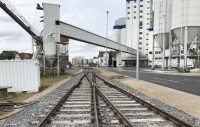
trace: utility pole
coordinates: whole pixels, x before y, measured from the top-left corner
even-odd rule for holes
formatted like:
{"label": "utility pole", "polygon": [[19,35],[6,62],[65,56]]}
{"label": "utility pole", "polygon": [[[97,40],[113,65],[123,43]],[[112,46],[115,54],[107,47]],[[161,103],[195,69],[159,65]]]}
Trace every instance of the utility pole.
{"label": "utility pole", "polygon": [[136,79],[139,80],[139,38],[140,24],[140,0],[138,0],[138,8],[137,13],[138,11],[137,19],[138,17],[138,24],[137,22],[138,26],[137,37],[137,57],[136,70]]}
{"label": "utility pole", "polygon": [[108,55],[107,49],[108,35],[108,17],[109,11],[105,12],[107,13],[107,19],[106,32],[106,65],[108,68],[108,56],[107,53]]}

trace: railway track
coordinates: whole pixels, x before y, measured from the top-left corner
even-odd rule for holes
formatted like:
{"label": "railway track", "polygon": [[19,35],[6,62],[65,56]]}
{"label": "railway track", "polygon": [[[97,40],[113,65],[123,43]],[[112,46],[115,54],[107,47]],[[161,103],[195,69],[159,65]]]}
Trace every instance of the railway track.
{"label": "railway track", "polygon": [[91,71],[87,71],[86,73],[77,84],[76,84],[67,92],[62,94],[63,95],[55,105],[56,106],[50,106],[49,112],[40,119],[37,127],[47,127],[45,126],[52,127],[73,126],[96,127],[126,127],[124,126],[131,127],[135,126],[139,127],[148,126],[153,127],[157,127],[161,126],[166,127],[174,127],[178,126],[187,127],[192,127],[192,126],[169,114],[146,102],[124,90],[105,80],[98,75]]}

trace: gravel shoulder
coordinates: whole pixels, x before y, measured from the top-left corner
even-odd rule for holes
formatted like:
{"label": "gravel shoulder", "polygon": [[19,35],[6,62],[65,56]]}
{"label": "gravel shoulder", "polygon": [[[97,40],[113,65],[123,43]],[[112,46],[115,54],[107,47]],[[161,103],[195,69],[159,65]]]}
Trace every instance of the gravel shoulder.
{"label": "gravel shoulder", "polygon": [[120,82],[142,93],[147,96],[160,100],[162,102],[174,107],[187,113],[195,117],[200,118],[200,97],[198,96],[197,96],[183,92],[169,88],[158,85],[144,81],[138,81],[135,79],[131,77],[125,76],[115,73],[100,69],[102,75],[103,75],[109,78]]}

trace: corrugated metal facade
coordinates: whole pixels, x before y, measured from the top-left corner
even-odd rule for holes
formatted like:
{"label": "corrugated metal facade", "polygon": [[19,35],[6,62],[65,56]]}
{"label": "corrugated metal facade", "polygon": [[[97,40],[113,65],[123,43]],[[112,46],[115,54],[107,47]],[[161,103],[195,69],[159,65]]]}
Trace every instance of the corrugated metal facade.
{"label": "corrugated metal facade", "polygon": [[37,60],[1,60],[0,63],[0,87],[3,86],[9,86],[13,88],[8,89],[8,92],[21,92],[25,91],[30,92],[37,92],[39,91],[40,83],[40,78],[39,61]]}

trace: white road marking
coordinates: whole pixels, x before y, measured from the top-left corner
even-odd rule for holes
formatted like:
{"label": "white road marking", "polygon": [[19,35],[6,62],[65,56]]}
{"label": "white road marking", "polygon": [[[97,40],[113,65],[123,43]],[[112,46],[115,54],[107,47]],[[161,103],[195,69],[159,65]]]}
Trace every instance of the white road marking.
{"label": "white road marking", "polygon": [[156,82],[166,84],[167,84],[169,83],[161,81],[155,80],[149,80],[152,82]]}
{"label": "white road marking", "polygon": [[158,78],[154,78],[154,79],[164,81],[175,82],[176,83],[181,81],[171,80]]}

